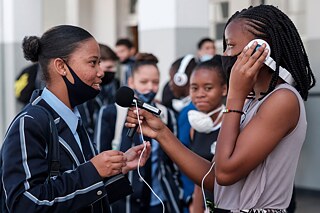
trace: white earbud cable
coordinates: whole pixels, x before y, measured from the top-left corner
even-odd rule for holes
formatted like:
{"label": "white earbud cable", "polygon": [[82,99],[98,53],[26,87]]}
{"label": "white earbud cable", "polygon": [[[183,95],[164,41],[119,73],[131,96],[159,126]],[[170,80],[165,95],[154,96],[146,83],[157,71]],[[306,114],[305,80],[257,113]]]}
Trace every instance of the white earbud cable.
{"label": "white earbud cable", "polygon": [[152,188],[145,180],[140,173],[140,165],[143,154],[145,152],[146,148],[146,143],[143,136],[143,132],[141,126],[140,118],[139,117],[138,108],[136,100],[133,100],[135,104],[136,110],[136,114],[138,119],[139,127],[141,132],[140,134],[142,142],[144,145],[144,147],[140,155],[138,163],[138,169],[137,167],[138,174],[141,179],[148,187],[158,200],[161,202],[163,210],[163,213],[165,212],[165,207],[163,202],[160,197],[156,194]]}
{"label": "white earbud cable", "polygon": [[209,170],[204,176],[202,179],[201,184],[201,188],[203,197],[203,201],[205,206],[205,211],[206,213],[209,212],[206,201],[206,198],[204,190],[204,181],[205,179],[209,174],[213,168],[215,164],[215,162],[213,161],[211,166]]}

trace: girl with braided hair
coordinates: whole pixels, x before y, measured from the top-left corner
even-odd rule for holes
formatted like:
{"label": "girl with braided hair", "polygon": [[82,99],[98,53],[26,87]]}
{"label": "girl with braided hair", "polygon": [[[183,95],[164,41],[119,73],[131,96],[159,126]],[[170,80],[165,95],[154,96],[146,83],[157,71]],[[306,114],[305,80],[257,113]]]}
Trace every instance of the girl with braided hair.
{"label": "girl with braided hair", "polygon": [[[180,169],[196,183],[200,185],[205,174],[204,187],[214,191],[214,212],[286,212],[292,193],[294,178],[301,148],[305,139],[307,126],[306,114],[303,100],[307,100],[309,89],[315,85],[315,79],[312,73],[306,52],[296,28],[288,16],[276,7],[267,5],[253,6],[234,14],[227,22],[224,33],[224,55],[222,59],[225,71],[229,74],[228,91],[226,102],[226,108],[217,142],[214,158],[211,163],[192,153],[182,145],[158,118],[143,110],[139,111],[142,122],[143,133],[150,137],[155,138]],[[134,127],[138,121],[134,110],[128,112],[127,127]],[[254,41],[250,43],[253,39],[263,39],[263,42]]]}

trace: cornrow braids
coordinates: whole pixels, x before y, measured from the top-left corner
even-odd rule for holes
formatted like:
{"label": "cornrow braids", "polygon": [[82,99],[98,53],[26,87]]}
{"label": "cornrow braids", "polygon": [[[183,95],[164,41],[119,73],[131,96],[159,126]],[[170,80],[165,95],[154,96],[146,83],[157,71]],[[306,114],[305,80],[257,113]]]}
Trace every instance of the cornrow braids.
{"label": "cornrow braids", "polygon": [[[279,77],[279,67],[281,66],[287,69],[293,77],[296,83],[295,87],[299,92],[301,96],[304,100],[307,100],[310,89],[314,86],[316,81],[311,69],[306,51],[300,36],[295,26],[288,16],[276,7],[269,5],[262,5],[254,7],[250,7],[234,14],[228,21],[226,25],[235,20],[244,20],[247,30],[253,34],[257,38],[265,39],[269,44],[271,48],[271,57],[276,61],[276,70],[273,74],[268,90],[265,94],[267,94],[275,88]],[[226,48],[225,37],[222,45],[225,51]]]}

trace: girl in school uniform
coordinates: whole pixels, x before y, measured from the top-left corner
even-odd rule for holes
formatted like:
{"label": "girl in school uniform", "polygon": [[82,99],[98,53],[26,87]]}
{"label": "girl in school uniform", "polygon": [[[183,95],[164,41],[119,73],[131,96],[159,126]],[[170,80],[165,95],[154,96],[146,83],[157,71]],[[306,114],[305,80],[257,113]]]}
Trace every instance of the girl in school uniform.
{"label": "girl in school uniform", "polygon": [[[99,93],[101,80],[103,73],[99,66],[100,56],[99,45],[90,33],[79,27],[67,25],[62,25],[51,28],[40,37],[34,36],[25,37],[23,41],[23,49],[25,58],[34,62],[39,62],[46,81],[46,86],[43,91],[35,93],[31,103],[13,120],[6,133],[1,152],[1,212],[110,212],[109,201],[125,196],[132,191],[130,184],[124,174],[131,170],[136,168],[139,156],[144,146],[134,147],[125,152],[110,150],[97,154],[95,149],[82,125],[81,118],[76,106],[94,97]],[[150,151],[150,147],[147,143],[147,149],[141,163],[143,166]],[[51,150],[53,135],[58,137],[55,145],[59,149]],[[52,162],[53,151],[58,151],[58,161]],[[114,190],[120,186],[112,183],[122,183],[121,193]],[[57,129],[58,136],[52,133],[52,129]],[[54,125],[50,121],[50,116],[54,119]],[[50,174],[54,168],[55,174]]]}

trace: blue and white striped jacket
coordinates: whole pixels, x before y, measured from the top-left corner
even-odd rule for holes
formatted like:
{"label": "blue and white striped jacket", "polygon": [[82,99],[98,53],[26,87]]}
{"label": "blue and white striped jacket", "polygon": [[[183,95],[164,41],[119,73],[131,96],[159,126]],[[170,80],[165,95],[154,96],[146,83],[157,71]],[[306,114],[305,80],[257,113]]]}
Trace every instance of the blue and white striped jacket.
{"label": "blue and white striped jacket", "polygon": [[[38,104],[46,108],[52,115],[55,121],[59,136],[60,168],[60,175],[48,179],[48,145],[47,143],[50,139],[49,119],[43,110],[27,105],[22,112],[14,119],[6,133],[2,148],[1,163],[2,175],[1,180],[5,197],[5,202],[7,207],[10,212],[94,212],[110,212],[108,201],[107,191],[105,187],[105,180],[101,178],[93,165],[90,161],[86,162],[80,149],[71,131],[63,119],[39,96],[30,104]],[[93,146],[91,145],[92,151],[95,155]]]}

